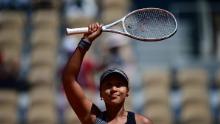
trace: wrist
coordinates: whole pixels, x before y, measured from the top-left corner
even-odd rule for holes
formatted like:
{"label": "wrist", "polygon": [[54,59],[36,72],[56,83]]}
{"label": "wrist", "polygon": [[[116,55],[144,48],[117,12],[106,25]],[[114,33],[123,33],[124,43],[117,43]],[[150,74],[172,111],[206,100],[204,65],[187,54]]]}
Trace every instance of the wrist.
{"label": "wrist", "polygon": [[78,44],[78,46],[79,48],[87,51],[90,47],[91,46],[91,42],[87,39],[86,38],[82,38]]}
{"label": "wrist", "polygon": [[87,42],[92,43],[93,39],[91,36],[84,34],[82,38],[83,39],[85,39],[85,41],[89,41]]}
{"label": "wrist", "polygon": [[84,37],[80,39],[90,44],[92,44],[92,41],[87,38],[88,37]]}

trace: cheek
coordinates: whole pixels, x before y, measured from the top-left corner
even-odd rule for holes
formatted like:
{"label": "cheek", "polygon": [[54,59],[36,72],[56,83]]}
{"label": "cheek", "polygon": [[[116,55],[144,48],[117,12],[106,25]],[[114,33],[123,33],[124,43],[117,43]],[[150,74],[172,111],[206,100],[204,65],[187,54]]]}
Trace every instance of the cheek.
{"label": "cheek", "polygon": [[101,96],[103,97],[109,95],[110,94],[110,90],[106,89],[103,89],[99,92],[101,92]]}
{"label": "cheek", "polygon": [[123,96],[128,96],[128,89],[126,88],[122,88],[121,87],[120,92]]}

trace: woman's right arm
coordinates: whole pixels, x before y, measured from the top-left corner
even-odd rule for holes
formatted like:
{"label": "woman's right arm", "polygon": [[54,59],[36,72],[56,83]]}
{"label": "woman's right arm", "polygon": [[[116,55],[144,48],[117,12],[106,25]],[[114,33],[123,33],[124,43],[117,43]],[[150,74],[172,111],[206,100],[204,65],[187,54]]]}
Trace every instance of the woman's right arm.
{"label": "woman's right arm", "polygon": [[[71,106],[77,115],[79,119],[82,123],[89,121],[91,122],[91,112],[93,107],[94,107],[92,102],[86,97],[83,90],[79,84],[78,85],[77,79],[83,59],[88,49],[81,47],[78,46],[70,58],[64,69],[64,70],[62,78],[64,89],[68,100]],[[85,34],[84,35],[84,39],[92,43],[93,40],[101,34],[101,26],[97,23],[95,24],[91,24],[89,27],[89,32]],[[99,111],[98,110],[95,106],[95,111]]]}

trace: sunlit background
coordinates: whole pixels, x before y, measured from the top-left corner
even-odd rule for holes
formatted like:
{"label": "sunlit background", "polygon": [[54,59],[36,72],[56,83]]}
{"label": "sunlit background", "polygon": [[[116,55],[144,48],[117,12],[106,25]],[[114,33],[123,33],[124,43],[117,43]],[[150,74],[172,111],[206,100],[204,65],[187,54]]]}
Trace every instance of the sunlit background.
{"label": "sunlit background", "polygon": [[76,47],[82,35],[65,36],[65,28],[70,28],[86,26],[94,22],[99,22],[103,24],[107,24],[121,18],[133,10],[140,8],[153,7],[166,9],[173,13],[177,19],[178,25],[178,31],[174,36],[161,42],[141,42],[123,36],[110,33],[104,33],[93,43],[92,47],[87,53],[79,75],[80,84],[89,98],[103,110],[105,109],[103,103],[100,99],[98,87],[100,75],[104,69],[112,66],[116,66],[122,69],[128,74],[130,81],[130,94],[126,102],[126,109],[143,114],[153,120],[155,124],[220,124],[220,69],[219,65],[220,55],[220,1],[216,0],[31,0],[0,0],[0,124],[79,124],[77,117],[69,105],[62,87],[61,77],[63,68],[71,54]]}

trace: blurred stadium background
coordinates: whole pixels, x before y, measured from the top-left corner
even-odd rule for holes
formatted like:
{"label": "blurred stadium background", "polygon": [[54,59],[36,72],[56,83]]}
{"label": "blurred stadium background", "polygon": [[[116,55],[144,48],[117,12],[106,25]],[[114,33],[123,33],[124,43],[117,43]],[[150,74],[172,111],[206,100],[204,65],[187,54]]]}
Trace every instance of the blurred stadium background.
{"label": "blurred stadium background", "polygon": [[93,45],[86,57],[79,78],[82,82],[82,86],[90,98],[102,109],[104,109],[103,104],[99,96],[98,87],[100,74],[104,68],[115,65],[119,66],[127,72],[130,78],[130,83],[131,93],[127,102],[127,109],[141,113],[151,118],[155,124],[220,124],[220,69],[219,65],[220,57],[220,1],[216,0],[0,0],[0,124],[78,124],[79,122],[76,116],[69,106],[62,88],[62,83],[60,79],[63,67],[71,53],[77,45],[81,35],[71,36],[65,36],[65,28],[85,26],[96,21],[106,24],[122,17],[129,12],[137,8],[150,7],[154,7],[166,9],[172,12],[177,18],[179,26],[177,32],[173,37],[162,42],[150,43],[138,42],[128,38],[121,36],[104,33]]}

